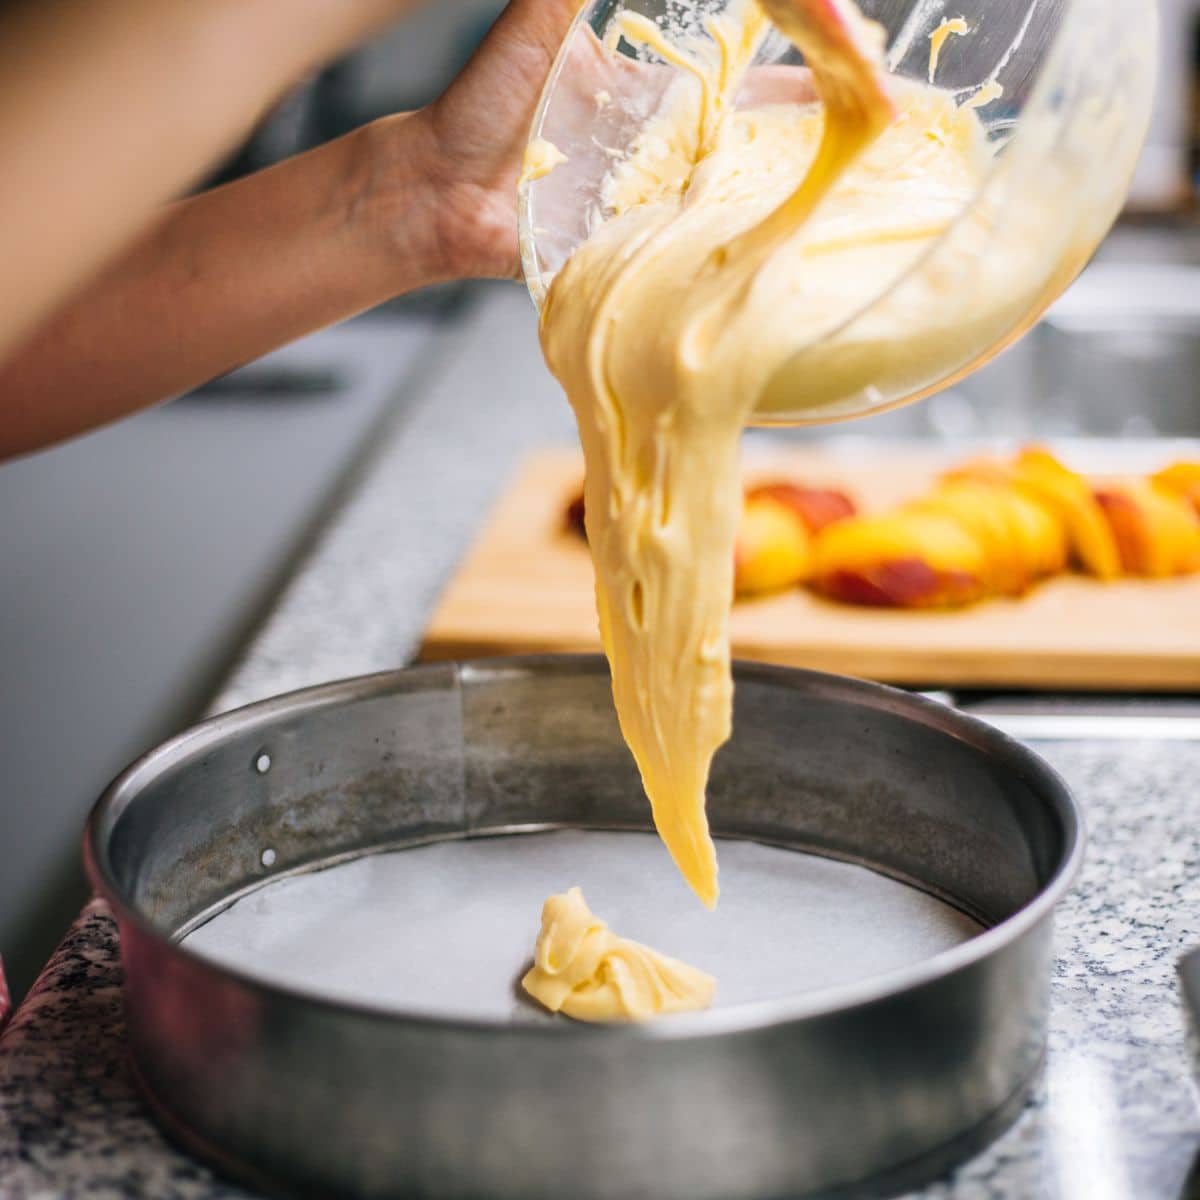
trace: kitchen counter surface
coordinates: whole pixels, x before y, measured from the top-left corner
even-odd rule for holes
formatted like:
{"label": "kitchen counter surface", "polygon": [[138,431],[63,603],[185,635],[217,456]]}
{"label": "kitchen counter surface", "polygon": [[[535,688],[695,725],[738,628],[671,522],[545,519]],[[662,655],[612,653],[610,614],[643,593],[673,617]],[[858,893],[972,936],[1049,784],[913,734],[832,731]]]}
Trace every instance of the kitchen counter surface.
{"label": "kitchen counter surface", "polygon": [[[1000,1140],[949,1179],[918,1193],[933,1200],[1183,1200],[1200,1192],[1191,1170],[1200,1148],[1200,1123],[1191,1086],[1175,967],[1181,953],[1200,942],[1200,850],[1191,795],[1200,770],[1200,742],[1090,741],[1046,743],[1038,747],[1067,778],[1088,814],[1090,845],[1081,879],[1059,914],[1048,1064],[1035,1099]],[[454,357],[387,436],[344,511],[310,553],[213,707],[218,710],[300,686],[401,664],[411,657],[433,600],[504,480],[526,449],[571,438],[570,414],[533,356],[512,353],[511,347],[532,344],[534,321],[526,299],[515,290],[489,291],[454,336]],[[101,902],[87,906],[0,1040],[0,1196],[7,1200],[149,1196],[173,1200],[230,1200],[250,1194],[223,1182],[167,1145],[140,1107],[125,1060],[116,932]],[[480,395],[478,379],[494,379],[493,395]]]}

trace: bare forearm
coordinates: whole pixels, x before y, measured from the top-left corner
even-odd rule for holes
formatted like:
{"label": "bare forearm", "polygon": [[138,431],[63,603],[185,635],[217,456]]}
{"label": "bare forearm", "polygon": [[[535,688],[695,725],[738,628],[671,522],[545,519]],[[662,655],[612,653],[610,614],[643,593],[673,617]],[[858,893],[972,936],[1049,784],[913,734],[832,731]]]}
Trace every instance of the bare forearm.
{"label": "bare forearm", "polygon": [[180,194],[243,135],[286,85],[411,4],[411,0],[128,0],[29,0],[0,10],[0,261],[0,358],[143,227],[163,203]]}
{"label": "bare forearm", "polygon": [[[0,458],[29,451],[167,398],[314,329],[345,318],[401,292],[445,277],[431,211],[437,202],[426,180],[425,149],[417,118],[395,116],[256,175],[175,205],[128,253],[49,321],[0,370]],[[387,173],[386,186],[377,186],[380,172]]]}
{"label": "bare forearm", "polygon": [[[136,104],[118,96],[94,127],[111,132],[115,114],[153,107],[155,95],[166,95],[171,113],[138,111],[129,134],[106,139],[90,158],[75,144],[69,168],[48,162],[38,188],[12,182],[13,172],[0,173],[0,264],[11,251],[22,270],[0,275],[0,457],[34,449],[174,394],[300,334],[423,283],[476,276],[516,277],[519,265],[515,196],[521,152],[546,72],[581,0],[509,0],[491,32],[445,95],[419,114],[376,122],[346,139],[252,179],[171,208],[124,258],[111,258],[119,230],[145,229],[145,215],[163,211],[146,197],[172,195],[165,181],[197,171],[196,144],[216,145],[242,112],[269,93],[255,82],[266,61],[278,79],[284,63],[306,61],[410,5],[414,0],[76,0],[32,0],[47,8],[145,14],[153,26],[158,10],[204,17],[209,43],[187,46],[184,63],[173,64],[180,87],[154,73],[154,88],[141,76]],[[31,166],[25,129],[4,125],[21,93],[6,77],[4,9],[0,3],[0,149],[13,136]],[[60,90],[73,99],[58,121],[77,143],[85,134],[74,76],[69,69],[45,89],[50,111]],[[222,64],[220,96],[210,86],[213,51],[227,48],[230,21],[253,33],[247,49]],[[72,69],[88,76],[87,45],[78,46]],[[4,224],[14,197],[26,205],[22,221]],[[71,257],[109,267],[82,273]],[[184,154],[173,142],[182,118]],[[24,319],[26,332],[17,340],[10,329]],[[126,216],[125,203],[143,215],[137,223]],[[97,194],[104,219],[90,219]],[[159,149],[170,170],[149,161]],[[122,147],[120,163],[108,157],[116,142]],[[118,44],[107,44],[110,70]],[[148,48],[134,37],[135,58]],[[261,59],[263,41],[278,40]],[[28,207],[48,195],[45,209]],[[320,36],[302,30],[315,21]]]}

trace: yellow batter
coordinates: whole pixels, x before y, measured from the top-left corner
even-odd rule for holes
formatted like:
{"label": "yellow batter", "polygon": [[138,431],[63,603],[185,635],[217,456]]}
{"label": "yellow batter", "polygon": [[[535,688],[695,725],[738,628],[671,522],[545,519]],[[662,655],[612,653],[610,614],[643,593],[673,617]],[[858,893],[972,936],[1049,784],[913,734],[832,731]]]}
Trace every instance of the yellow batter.
{"label": "yellow batter", "polygon": [[518,182],[518,186],[543,178],[558,166],[568,161],[567,156],[549,140],[542,138],[535,138],[528,143],[523,157],[522,168]]}
{"label": "yellow batter", "polygon": [[591,913],[578,887],[565,894],[552,896],[545,902],[533,967],[521,982],[525,990],[547,1008],[584,1022],[637,1021],[664,1014],[707,1009],[715,992],[716,980],[701,971],[612,933],[604,922]]}
{"label": "yellow batter", "polygon": [[[573,255],[552,284],[543,313],[543,352],[575,409],[587,464],[585,511],[596,572],[599,621],[622,731],[637,761],[658,830],[687,882],[709,907],[717,902],[717,865],[704,810],[711,757],[730,734],[732,692],[728,633],[734,541],[740,513],[739,434],[770,383],[801,345],[834,330],[916,262],[974,195],[990,157],[978,117],[936,89],[892,81],[893,103],[878,85],[883,33],[843,4],[833,35],[797,17],[786,0],[771,0],[771,16],[803,50],[824,104],[784,104],[736,112],[731,102],[768,26],[757,4],[736,4],[711,26],[718,53],[668,46],[650,22],[627,20],[624,36],[642,40],[689,71],[608,183],[609,219]],[[804,380],[813,404],[844,393],[848,377],[883,369],[889,356],[928,355],[965,314],[946,314],[932,292],[914,310],[893,311],[849,361]]]}
{"label": "yellow batter", "polygon": [[928,71],[928,79],[930,83],[934,83],[942,51],[946,43],[951,36],[965,36],[970,32],[968,24],[963,17],[944,18],[930,36],[930,55]]}

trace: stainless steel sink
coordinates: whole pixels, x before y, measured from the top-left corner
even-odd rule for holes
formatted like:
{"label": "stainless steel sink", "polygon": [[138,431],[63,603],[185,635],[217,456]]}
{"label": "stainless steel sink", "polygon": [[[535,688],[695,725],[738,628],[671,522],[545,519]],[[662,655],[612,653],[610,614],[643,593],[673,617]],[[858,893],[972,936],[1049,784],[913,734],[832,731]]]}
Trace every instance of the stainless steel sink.
{"label": "stainless steel sink", "polygon": [[1037,387],[1053,424],[1068,431],[1097,436],[1194,436],[1200,433],[1200,269],[1191,265],[1103,262],[1096,264],[1035,330],[1031,345]]}

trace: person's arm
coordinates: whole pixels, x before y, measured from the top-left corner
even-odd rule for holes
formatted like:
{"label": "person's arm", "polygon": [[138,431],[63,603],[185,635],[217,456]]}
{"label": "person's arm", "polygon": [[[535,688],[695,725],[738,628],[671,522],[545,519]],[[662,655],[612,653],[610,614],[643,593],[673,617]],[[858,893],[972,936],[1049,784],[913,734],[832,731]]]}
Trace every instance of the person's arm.
{"label": "person's arm", "polygon": [[112,420],[204,382],[305,333],[347,317],[401,292],[447,278],[449,268],[437,238],[427,133],[414,116],[388,118],[272,168],[171,206],[125,256],[82,290],[0,368],[0,458],[19,454]]}
{"label": "person's arm", "polygon": [[[516,223],[516,178],[536,98],[579,0],[512,0],[471,62],[440,100],[419,113],[382,119],[328,145],[232,184],[170,206],[124,255],[79,290],[7,359],[0,353],[0,460],[53,443],[180,393],[310,331],[428,283],[471,277],[515,277],[519,272]],[[577,86],[581,122],[592,112],[598,87],[616,94],[647,89],[641,66],[605,52],[595,39],[582,40],[568,76]],[[746,104],[812,100],[807,71],[769,66],[753,74],[742,98]]]}
{"label": "person's arm", "polygon": [[145,226],[163,203],[181,194],[241,139],[286,86],[411,6],[415,0],[89,0],[26,0],[0,7],[0,343],[0,359]]}
{"label": "person's arm", "polygon": [[89,282],[6,358],[0,350],[0,459],[41,447],[178,393],[296,337],[424,284],[470,276],[517,276],[516,177],[539,90],[580,0],[512,0],[473,59],[443,97],[420,113],[383,119],[306,155],[170,207],[126,254]]}

